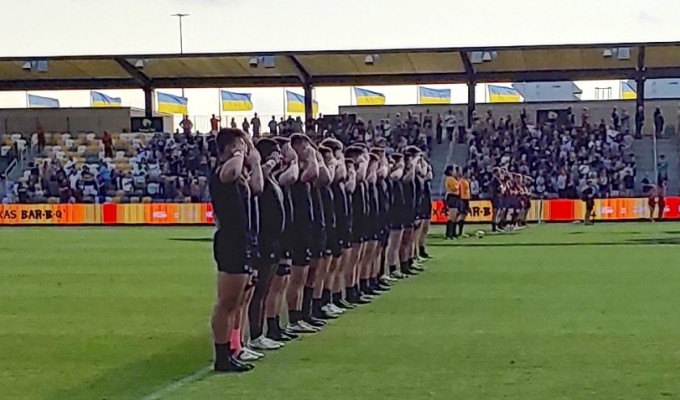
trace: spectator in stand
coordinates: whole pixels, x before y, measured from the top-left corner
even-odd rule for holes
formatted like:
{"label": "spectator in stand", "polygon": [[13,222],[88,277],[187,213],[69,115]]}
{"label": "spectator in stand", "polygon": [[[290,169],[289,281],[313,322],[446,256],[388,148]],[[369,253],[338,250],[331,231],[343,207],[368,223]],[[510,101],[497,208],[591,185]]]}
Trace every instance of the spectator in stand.
{"label": "spectator in stand", "polygon": [[250,134],[250,124],[247,119],[248,118],[244,118],[243,122],[242,123],[242,129],[245,133]]}
{"label": "spectator in stand", "polygon": [[660,109],[660,108],[657,107],[653,115],[655,128],[655,134],[657,138],[661,137],[661,135],[663,135],[665,124],[665,120]]}
{"label": "spectator in stand", "polygon": [[185,136],[186,137],[192,136],[191,135],[193,128],[193,124],[191,120],[189,119],[188,115],[184,115],[184,117],[180,124],[180,126],[182,129]]}
{"label": "spectator in stand", "polygon": [[46,143],[46,139],[44,130],[40,122],[38,121],[36,126],[37,140],[37,148],[38,152],[40,155],[43,151],[45,147]]}
{"label": "spectator in stand", "polygon": [[112,158],[114,157],[113,152],[113,140],[110,134],[106,131],[104,131],[103,134],[101,141],[104,147],[104,153],[105,157]]}
{"label": "spectator in stand", "polygon": [[447,114],[444,118],[444,126],[446,130],[446,134],[449,141],[452,141],[454,137],[454,132],[457,125],[456,118],[454,115],[452,110],[449,110]]}
{"label": "spectator in stand", "polygon": [[230,122],[230,128],[235,129],[237,129],[237,124],[234,117],[233,116]]}
{"label": "spectator in stand", "polygon": [[219,130],[220,128],[221,118],[217,118],[214,113],[212,116],[210,120],[211,129],[211,133],[214,134],[216,134]]}
{"label": "spectator in stand", "polygon": [[620,120],[617,107],[614,107],[611,116],[612,126],[614,130],[619,131],[620,131]]}
{"label": "spectator in stand", "polygon": [[254,113],[254,117],[251,120],[251,125],[253,129],[253,137],[257,139],[259,139],[261,134],[261,123],[260,118],[259,118],[257,113]]}
{"label": "spectator in stand", "polygon": [[635,137],[637,138],[641,138],[643,133],[644,123],[645,121],[644,108],[641,106],[636,109],[635,118]]}
{"label": "spectator in stand", "polygon": [[273,115],[268,125],[270,135],[274,136],[278,135],[278,124],[274,116]]}

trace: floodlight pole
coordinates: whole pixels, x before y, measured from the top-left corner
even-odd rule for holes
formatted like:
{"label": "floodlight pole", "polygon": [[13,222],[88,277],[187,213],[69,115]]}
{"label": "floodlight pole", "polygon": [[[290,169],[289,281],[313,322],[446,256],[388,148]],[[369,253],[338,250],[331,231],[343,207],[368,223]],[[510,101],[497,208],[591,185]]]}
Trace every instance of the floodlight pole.
{"label": "floodlight pole", "polygon": [[[179,25],[179,32],[180,50],[180,54],[184,54],[183,47],[183,18],[191,15],[187,13],[177,13],[170,16],[175,17],[179,18],[178,19]],[[181,96],[185,98],[185,91],[183,87]]]}

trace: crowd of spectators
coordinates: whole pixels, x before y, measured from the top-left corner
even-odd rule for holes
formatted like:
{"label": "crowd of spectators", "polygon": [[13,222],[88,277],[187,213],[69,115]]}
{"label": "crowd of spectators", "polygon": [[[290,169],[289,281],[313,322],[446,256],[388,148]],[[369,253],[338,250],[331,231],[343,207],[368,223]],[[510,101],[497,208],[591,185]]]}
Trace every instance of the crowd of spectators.
{"label": "crowd of spectators", "polygon": [[497,118],[489,110],[483,118],[475,114],[473,127],[468,135],[469,153],[467,168],[471,177],[472,195],[478,198],[488,198],[493,168],[501,167],[533,178],[532,190],[536,198],[579,198],[581,190],[588,184],[595,184],[598,197],[629,197],[635,195],[636,160],[632,151],[633,133],[630,128],[630,118],[625,111],[621,116],[615,108],[609,122],[603,120],[592,124],[587,109],[583,109],[578,125],[574,113],[570,110],[563,116],[551,115],[538,123],[531,120],[525,111],[516,120],[509,116]]}
{"label": "crowd of spectators", "polygon": [[[532,188],[535,198],[578,198],[583,187],[590,182],[597,186],[600,197],[622,197],[635,195],[636,161],[631,147],[636,126],[632,127],[631,118],[626,111],[613,110],[609,121],[591,122],[586,108],[578,117],[570,109],[566,116],[550,116],[539,122],[534,121],[523,111],[516,120],[510,115],[498,118],[489,110],[483,117],[474,113],[472,129],[465,129],[465,116],[451,111],[436,115],[427,110],[423,113],[395,113],[375,122],[350,115],[322,116],[305,124],[300,117],[272,118],[264,125],[257,113],[239,125],[233,117],[227,125],[240,128],[255,137],[291,134],[302,131],[318,140],[333,136],[348,145],[358,141],[386,147],[388,152],[399,151],[408,146],[415,145],[428,152],[435,143],[454,140],[469,144],[469,156],[466,167],[470,177],[473,198],[488,198],[493,168],[500,167],[533,177]],[[101,138],[102,156],[96,163],[77,163],[71,158],[61,160],[54,158],[31,164],[27,175],[15,183],[0,176],[0,200],[4,203],[41,203],[45,202],[74,203],[97,203],[113,201],[207,202],[207,178],[216,160],[215,134],[224,123],[214,116],[211,120],[211,133],[194,132],[192,122],[186,116],[175,134],[157,133],[143,141],[137,141],[127,170],[119,170],[111,159],[114,155],[113,139],[106,131]],[[44,146],[44,135],[38,141],[38,151]],[[654,116],[658,125],[662,124],[659,116]]]}

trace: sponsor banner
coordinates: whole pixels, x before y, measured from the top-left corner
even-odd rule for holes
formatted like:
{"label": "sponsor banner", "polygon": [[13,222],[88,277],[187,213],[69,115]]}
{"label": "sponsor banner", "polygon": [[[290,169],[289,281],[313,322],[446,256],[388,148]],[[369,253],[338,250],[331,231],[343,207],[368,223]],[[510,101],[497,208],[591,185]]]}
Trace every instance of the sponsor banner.
{"label": "sponsor banner", "polygon": [[[214,224],[211,204],[207,203],[194,203],[172,204],[161,203],[139,204],[108,204],[78,204],[0,205],[0,225],[171,225],[194,224]],[[586,204],[579,200],[556,199],[554,200],[533,200],[528,215],[528,221],[569,222],[583,219]],[[649,202],[647,198],[615,198],[613,199],[596,199],[595,204],[595,219],[617,221],[636,220],[649,218]],[[488,200],[470,201],[470,211],[466,221],[473,223],[487,223],[491,221],[493,213],[492,205]],[[680,197],[667,197],[665,200],[664,219],[680,219]],[[443,201],[432,201],[432,223],[444,223],[448,220]]]}

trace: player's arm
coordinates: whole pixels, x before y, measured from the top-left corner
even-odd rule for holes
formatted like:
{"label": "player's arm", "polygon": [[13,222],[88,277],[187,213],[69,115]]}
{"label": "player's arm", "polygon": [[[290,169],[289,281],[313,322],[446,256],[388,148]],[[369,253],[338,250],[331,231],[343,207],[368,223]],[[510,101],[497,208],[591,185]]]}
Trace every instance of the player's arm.
{"label": "player's arm", "polygon": [[243,170],[244,165],[245,161],[245,146],[241,145],[232,153],[232,156],[220,167],[219,174],[219,178],[221,182],[225,183],[229,183],[234,182],[240,177]]}
{"label": "player's arm", "polygon": [[356,173],[354,169],[350,168],[351,169],[347,169],[347,180],[345,184],[345,189],[348,193],[352,193],[355,191],[356,187]]}
{"label": "player's arm", "polygon": [[319,175],[319,165],[316,158],[316,151],[311,147],[309,147],[306,152],[305,157],[304,164],[301,165],[300,177],[301,181],[306,182],[314,182],[318,179]]}
{"label": "player's arm", "polygon": [[264,183],[263,174],[261,164],[261,158],[258,152],[249,140],[246,144],[248,145],[249,151],[246,161],[248,167],[251,173],[248,182],[250,189],[253,194],[258,194],[263,191]]}
{"label": "player's arm", "polygon": [[315,156],[318,167],[318,177],[317,181],[320,185],[325,186],[331,184],[331,175],[329,170],[322,158],[321,153],[315,150]]}
{"label": "player's arm", "polygon": [[292,161],[285,170],[280,175],[278,179],[279,184],[283,186],[289,186],[294,184],[297,180],[299,176],[299,167],[297,159]]}

